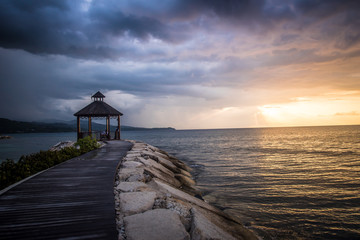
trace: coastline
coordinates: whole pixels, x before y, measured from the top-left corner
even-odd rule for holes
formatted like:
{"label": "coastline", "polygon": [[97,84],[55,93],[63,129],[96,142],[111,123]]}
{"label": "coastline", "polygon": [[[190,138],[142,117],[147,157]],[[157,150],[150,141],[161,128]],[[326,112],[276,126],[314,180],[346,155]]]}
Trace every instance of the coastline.
{"label": "coastline", "polygon": [[133,148],[128,152],[119,165],[114,188],[116,213],[117,217],[117,225],[119,233],[119,239],[258,239],[253,232],[246,228],[237,220],[220,210],[209,204],[202,199],[201,194],[195,187],[195,183],[191,178],[190,169],[187,165],[163,151],[146,143],[129,140],[133,144]]}

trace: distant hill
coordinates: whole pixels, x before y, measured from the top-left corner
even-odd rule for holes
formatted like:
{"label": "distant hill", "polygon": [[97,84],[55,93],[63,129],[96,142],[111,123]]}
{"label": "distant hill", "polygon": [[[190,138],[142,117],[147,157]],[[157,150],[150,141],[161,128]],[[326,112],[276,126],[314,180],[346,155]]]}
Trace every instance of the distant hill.
{"label": "distant hill", "polygon": [[0,118],[0,133],[22,133],[43,132],[69,132],[76,131],[76,127],[74,130],[73,126],[69,125],[65,123],[47,123],[33,122],[29,122],[15,121],[3,118]]}
{"label": "distant hill", "polygon": [[[59,123],[30,122],[16,121],[3,118],[0,118],[0,134],[15,133],[34,133],[57,132],[73,132],[77,131],[76,121],[63,122]],[[157,130],[162,131],[167,130],[176,130],[173,128],[146,128],[127,126],[121,126],[121,131],[134,131]],[[102,131],[106,128],[104,124],[100,124],[93,122],[92,125],[92,131]],[[81,125],[83,130],[87,129],[87,121],[81,121]],[[115,131],[116,127],[111,125],[111,131]]]}

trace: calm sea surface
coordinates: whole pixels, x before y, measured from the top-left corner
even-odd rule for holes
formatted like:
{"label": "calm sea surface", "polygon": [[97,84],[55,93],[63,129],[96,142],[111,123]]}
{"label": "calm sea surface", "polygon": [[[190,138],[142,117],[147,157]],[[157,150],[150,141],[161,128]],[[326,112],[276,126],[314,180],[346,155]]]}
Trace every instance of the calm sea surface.
{"label": "calm sea surface", "polygon": [[12,159],[16,161],[23,155],[39,152],[41,150],[47,150],[51,147],[57,143],[61,141],[68,141],[66,140],[76,141],[77,136],[76,132],[69,132],[65,133],[34,133],[12,134],[5,134],[13,137],[10,139],[0,139],[0,163],[6,159]]}
{"label": "calm sea surface", "polygon": [[[177,131],[134,131],[122,132],[122,138],[140,140],[159,147],[182,160],[193,168],[193,174],[206,200],[241,219],[246,226],[255,231],[264,239],[360,239],[360,126],[339,126],[333,127],[270,128],[264,129],[191,130]],[[3,157],[14,151],[26,153],[42,149],[46,150],[49,146],[66,139],[75,140],[76,133],[55,134],[14,134],[14,139],[0,141],[0,152]]]}

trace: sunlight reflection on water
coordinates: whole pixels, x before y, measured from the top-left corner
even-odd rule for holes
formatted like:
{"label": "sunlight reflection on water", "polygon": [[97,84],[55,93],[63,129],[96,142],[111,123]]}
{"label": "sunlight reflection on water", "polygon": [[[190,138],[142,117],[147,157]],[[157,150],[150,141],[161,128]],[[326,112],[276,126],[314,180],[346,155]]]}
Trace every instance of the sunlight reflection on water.
{"label": "sunlight reflection on water", "polygon": [[227,212],[238,217],[249,227],[254,229],[265,239],[360,239],[360,213],[360,147],[359,143],[360,131],[360,126],[340,126],[335,127],[274,128],[266,129],[236,129],[222,130],[182,131],[142,135],[137,133],[128,137],[142,140],[168,151],[190,164],[196,165],[194,172],[198,186],[203,192],[206,200],[222,208]]}

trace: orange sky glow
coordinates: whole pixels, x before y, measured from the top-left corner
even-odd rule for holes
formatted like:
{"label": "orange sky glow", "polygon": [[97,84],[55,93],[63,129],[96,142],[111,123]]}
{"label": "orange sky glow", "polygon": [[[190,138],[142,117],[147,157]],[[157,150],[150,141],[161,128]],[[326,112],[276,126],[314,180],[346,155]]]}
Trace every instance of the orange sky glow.
{"label": "orange sky glow", "polygon": [[46,119],[73,120],[73,114],[91,101],[90,96],[99,90],[106,96],[105,101],[124,113],[122,124],[143,127],[171,127],[185,129],[303,126],[360,124],[360,1],[249,1],[160,1],[156,4],[141,0],[116,2],[88,0],[80,1],[38,2],[24,4],[6,0],[0,3],[0,16],[9,20],[0,25],[2,36],[0,43],[0,94],[4,100],[0,102],[1,117],[17,120],[40,121]]}

